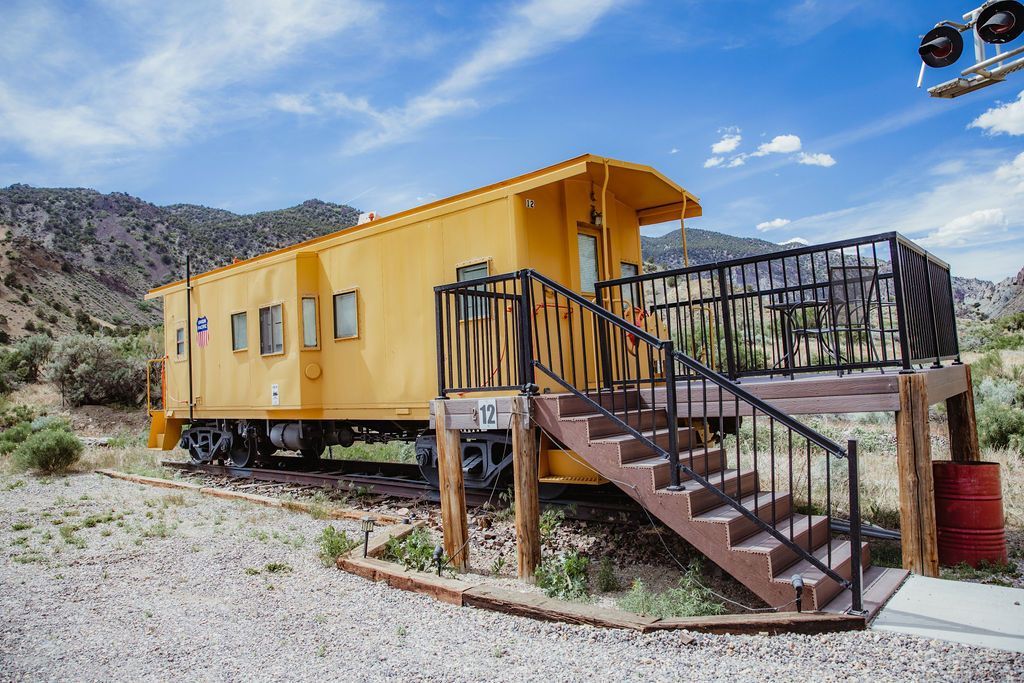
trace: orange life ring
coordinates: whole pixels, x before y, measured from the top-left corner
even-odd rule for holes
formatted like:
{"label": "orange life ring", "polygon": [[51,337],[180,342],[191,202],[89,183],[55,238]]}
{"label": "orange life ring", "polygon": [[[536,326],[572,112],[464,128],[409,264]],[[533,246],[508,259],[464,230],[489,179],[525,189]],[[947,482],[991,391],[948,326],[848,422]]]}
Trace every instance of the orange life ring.
{"label": "orange life ring", "polygon": [[[644,309],[640,307],[634,306],[627,312],[631,320],[631,324],[635,327],[641,327],[646,319],[650,314]],[[637,355],[638,340],[635,334],[630,332],[626,334],[627,340],[626,349],[633,355]]]}

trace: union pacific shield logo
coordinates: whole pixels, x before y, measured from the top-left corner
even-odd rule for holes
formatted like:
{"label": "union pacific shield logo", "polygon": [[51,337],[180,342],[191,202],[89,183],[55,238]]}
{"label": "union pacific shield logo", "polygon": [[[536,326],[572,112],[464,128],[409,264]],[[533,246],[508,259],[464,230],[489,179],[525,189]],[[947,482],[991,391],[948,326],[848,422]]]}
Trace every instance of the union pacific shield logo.
{"label": "union pacific shield logo", "polygon": [[206,316],[200,316],[196,321],[197,343],[199,347],[207,347],[209,339],[208,320]]}

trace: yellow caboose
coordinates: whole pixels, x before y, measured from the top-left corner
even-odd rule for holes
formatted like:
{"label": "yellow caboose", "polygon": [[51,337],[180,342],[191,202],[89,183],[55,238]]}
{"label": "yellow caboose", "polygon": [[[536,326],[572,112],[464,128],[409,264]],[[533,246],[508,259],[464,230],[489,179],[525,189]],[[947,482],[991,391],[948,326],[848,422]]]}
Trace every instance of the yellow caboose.
{"label": "yellow caboose", "polygon": [[[640,226],[702,215],[698,198],[650,167],[585,154],[568,161],[188,278],[149,291],[146,299],[163,298],[165,345],[162,407],[153,413],[150,446],[170,450],[180,441],[196,461],[224,460],[243,467],[278,450],[292,450],[314,460],[327,446],[365,440],[426,438],[424,450],[429,451],[429,401],[437,395],[434,286],[531,268],[585,296],[594,296],[595,281],[637,274],[641,270]],[[467,485],[490,483],[501,467],[501,457],[483,458],[478,472],[467,472]]]}

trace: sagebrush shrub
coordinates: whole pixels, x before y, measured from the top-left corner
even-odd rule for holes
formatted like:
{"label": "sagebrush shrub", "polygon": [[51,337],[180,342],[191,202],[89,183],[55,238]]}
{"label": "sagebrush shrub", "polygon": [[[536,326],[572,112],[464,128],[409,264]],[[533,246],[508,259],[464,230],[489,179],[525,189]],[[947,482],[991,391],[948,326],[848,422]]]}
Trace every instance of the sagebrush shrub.
{"label": "sagebrush shrub", "polygon": [[[391,538],[385,546],[384,559],[401,563],[407,569],[422,571],[429,571],[434,568],[434,553],[436,546],[428,531],[423,528],[417,528],[404,538]],[[442,565],[447,565],[448,561],[447,556],[442,555]]]}
{"label": "sagebrush shrub", "polygon": [[976,409],[978,434],[981,445],[996,448],[1010,448],[1024,452],[1024,409],[1016,405],[992,400],[980,404]]}
{"label": "sagebrush shrub", "polygon": [[339,556],[345,554],[359,544],[357,540],[350,538],[345,530],[339,531],[332,525],[325,528],[320,537],[320,557],[324,565],[329,567],[333,566]]}
{"label": "sagebrush shrub", "polygon": [[544,559],[536,571],[536,584],[544,590],[547,596],[569,600],[579,600],[586,599],[589,594],[589,579],[588,574],[589,560],[575,551],[565,553]]}
{"label": "sagebrush shrub", "polygon": [[31,435],[33,431],[29,422],[21,422],[0,432],[0,455],[6,455],[12,452]]}
{"label": "sagebrush shrub", "polygon": [[61,340],[54,347],[46,373],[47,377],[59,386],[64,397],[71,405],[78,406],[90,404],[135,406],[140,405],[145,395],[145,382],[146,372],[145,359],[127,341],[83,335],[72,335]]}
{"label": "sagebrush shrub", "polygon": [[24,470],[33,469],[48,473],[56,473],[65,471],[79,459],[83,450],[83,443],[71,433],[62,429],[51,429],[33,433],[14,451],[14,461],[17,467]]}
{"label": "sagebrush shrub", "polygon": [[680,580],[679,586],[660,593],[651,592],[641,580],[635,580],[629,593],[619,600],[619,606],[628,611],[643,615],[661,618],[672,618],[721,614],[725,612],[724,606],[710,590],[701,585],[698,578],[701,572],[699,563],[693,563],[686,570]]}

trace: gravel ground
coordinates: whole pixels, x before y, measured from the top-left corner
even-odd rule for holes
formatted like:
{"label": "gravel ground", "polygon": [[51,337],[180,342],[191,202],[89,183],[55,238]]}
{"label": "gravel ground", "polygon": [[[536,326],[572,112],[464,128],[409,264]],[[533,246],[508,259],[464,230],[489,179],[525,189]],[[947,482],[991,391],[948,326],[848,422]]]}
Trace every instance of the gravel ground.
{"label": "gravel ground", "polygon": [[[744,681],[773,678],[812,681],[1007,680],[1024,678],[1024,656],[875,632],[813,636],[746,637],[698,635],[694,644],[682,645],[678,633],[640,634],[542,622],[441,604],[425,597],[393,590],[323,566],[317,556],[317,537],[327,523],[303,515],[142,486],[88,474],[61,479],[9,478],[0,480],[0,680],[281,680],[472,680],[563,681],[600,677],[615,680],[655,681],[680,679]],[[334,520],[334,526],[355,532],[355,525]]]}

